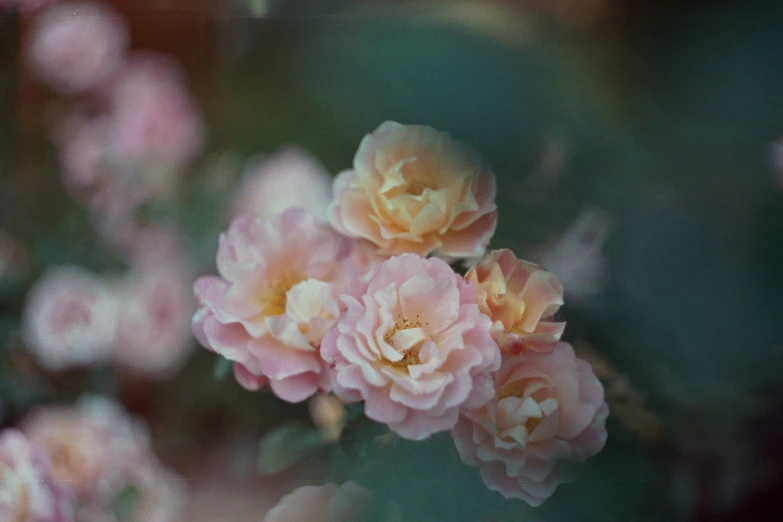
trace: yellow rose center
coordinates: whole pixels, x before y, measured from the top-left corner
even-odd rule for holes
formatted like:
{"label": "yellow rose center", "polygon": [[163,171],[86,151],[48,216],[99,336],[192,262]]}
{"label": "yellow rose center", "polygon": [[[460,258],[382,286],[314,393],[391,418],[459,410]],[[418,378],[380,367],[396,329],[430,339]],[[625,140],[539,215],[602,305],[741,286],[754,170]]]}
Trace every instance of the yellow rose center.
{"label": "yellow rose center", "polygon": [[288,273],[282,275],[262,288],[260,294],[259,299],[261,303],[261,314],[264,316],[275,316],[285,313],[287,301],[287,292],[295,285],[304,279],[293,274]]}
{"label": "yellow rose center", "polygon": [[[411,320],[401,317],[396,320],[394,325],[385,333],[383,338],[386,343],[395,347],[393,337],[398,331],[416,328],[421,328],[423,324],[429,323],[422,323],[417,316],[415,320]],[[402,354],[402,359],[395,361],[388,361],[390,365],[396,368],[403,368],[407,369],[408,366],[421,364],[418,353],[421,348],[417,345],[405,350]]]}

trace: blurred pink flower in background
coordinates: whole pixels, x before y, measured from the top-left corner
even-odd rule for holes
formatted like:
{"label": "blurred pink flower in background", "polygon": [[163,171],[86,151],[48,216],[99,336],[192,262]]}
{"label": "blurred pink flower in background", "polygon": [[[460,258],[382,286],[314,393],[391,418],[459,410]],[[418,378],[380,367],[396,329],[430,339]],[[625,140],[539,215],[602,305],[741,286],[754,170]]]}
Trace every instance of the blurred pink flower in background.
{"label": "blurred pink flower in background", "polygon": [[28,296],[23,317],[25,336],[29,348],[36,356],[41,365],[51,370],[61,370],[69,367],[98,364],[108,359],[115,339],[118,305],[116,298],[101,279],[77,267],[63,266],[51,269],[35,284]]}
{"label": "blurred pink flower in background", "polygon": [[324,339],[321,348],[322,357],[334,368],[333,390],[339,399],[348,402],[364,401],[365,413],[370,419],[388,424],[391,429],[404,438],[421,440],[437,432],[451,429],[457,421],[459,408],[479,408],[494,396],[491,374],[500,366],[500,351],[491,336],[491,321],[479,311],[473,285],[454,272],[444,261],[436,258],[426,259],[409,254],[392,258],[376,265],[362,278],[354,281],[341,299],[347,310]]}
{"label": "blurred pink flower in background", "polygon": [[343,403],[337,397],[327,394],[320,394],[312,397],[309,402],[308,406],[312,422],[321,432],[325,440],[330,441],[338,441],[346,422],[346,412]]}
{"label": "blurred pink flower in background", "polygon": [[561,341],[552,352],[523,351],[520,355],[505,357],[501,368],[495,377],[496,397],[483,408],[464,412],[452,434],[462,460],[467,464],[480,467],[482,478],[489,489],[500,492],[505,498],[519,498],[536,507],[553,494],[558,484],[569,481],[568,463],[583,461],[601,451],[606,439],[605,422],[609,411],[604,399],[604,390],[587,362],[576,358],[570,345]]}
{"label": "blurred pink flower in background", "polygon": [[143,166],[141,176],[154,192],[166,192],[177,178],[167,171],[185,166],[201,153],[204,145],[205,131],[203,119],[189,92],[184,75],[176,61],[168,56],[147,52],[138,52],[131,55],[111,86],[110,91],[112,125],[110,138],[116,153],[122,161]]}
{"label": "blurred pink flower in background", "polygon": [[553,321],[553,316],[563,303],[563,286],[555,275],[540,266],[517,258],[510,249],[492,251],[485,260],[469,270],[465,277],[474,284],[480,309],[493,320],[493,336],[503,351],[517,353],[525,348],[544,351],[552,349],[564,331],[565,323]]}
{"label": "blurred pink flower in background", "polygon": [[56,483],[51,476],[51,466],[47,454],[16,429],[7,429],[0,432],[0,520],[11,522],[72,522],[74,514],[74,500],[67,490]]}
{"label": "blurred pink flower in background", "polygon": [[481,163],[459,147],[447,134],[429,127],[386,122],[363,139],[354,159],[354,169],[342,172],[334,179],[333,192],[334,199],[328,210],[330,222],[341,234],[373,242],[385,256],[412,252],[425,256],[436,250],[441,254],[459,257],[482,255],[490,241],[497,224],[495,176]]}
{"label": "blurred pink flower in background", "polygon": [[132,235],[126,237],[124,242],[119,245],[128,255],[128,260],[131,265],[137,268],[152,269],[160,269],[164,267],[186,273],[190,272],[192,269],[183,235],[174,226],[158,225],[148,225],[135,228]]}
{"label": "blurred pink flower in background", "polygon": [[303,486],[284,496],[276,506],[269,511],[263,519],[264,522],[361,522],[363,512],[372,498],[372,494],[356,482],[351,481],[338,486],[332,483],[319,486]]}
{"label": "blurred pink flower in background", "polygon": [[186,504],[188,493],[188,488],[184,480],[178,475],[159,466],[151,466],[142,469],[134,485],[139,490],[139,497],[127,519],[117,521],[120,522],[173,522],[183,520],[180,516]]}
{"label": "blurred pink flower in background", "polygon": [[611,229],[612,221],[608,213],[596,208],[590,208],[583,211],[566,230],[560,238],[543,253],[542,264],[550,271],[556,274],[564,286],[566,297],[576,301],[591,297],[600,291],[606,274],[606,263],[602,250]]}
{"label": "blurred pink flower in background", "polygon": [[33,13],[54,2],[56,0],[0,0],[0,12],[9,9],[14,8],[23,13]]}
{"label": "blurred pink flower in background", "polygon": [[137,374],[155,377],[169,377],[182,367],[193,348],[190,320],[195,308],[192,292],[192,281],[189,272],[178,270],[176,266],[164,265],[133,271],[124,279],[120,297],[120,310],[117,329],[117,345],[114,352],[115,361]]}
{"label": "blurred pink flower in background", "polygon": [[37,19],[30,45],[31,67],[38,77],[63,94],[75,94],[101,85],[111,77],[121,63],[128,45],[128,30],[122,17],[107,5],[91,2],[68,2],[52,6]]}
{"label": "blurred pink flower in background", "polygon": [[237,218],[221,237],[217,255],[218,276],[204,276],[196,281],[194,288],[199,307],[193,318],[193,331],[203,345],[237,364],[237,381],[251,389],[257,389],[263,382],[250,376],[265,377],[276,395],[290,402],[300,402],[319,390],[328,391],[330,384],[329,368],[321,359],[318,350],[322,337],[340,314],[336,298],[347,284],[353,266],[348,261],[350,242],[301,209],[291,209],[267,220],[247,215]]}
{"label": "blurred pink flower in background", "polygon": [[[74,406],[44,406],[32,411],[21,423],[22,429],[29,438],[46,450],[53,465],[52,476],[56,482],[74,492],[78,499],[80,508],[77,520],[96,520],[115,521],[111,507],[117,497],[131,487],[139,491],[138,507],[147,502],[153,505],[169,500],[157,498],[171,493],[171,502],[178,503],[179,491],[176,483],[169,486],[167,473],[151,450],[148,431],[145,426],[125,412],[120,405],[99,396],[82,397]],[[175,520],[173,516],[156,520]]]}
{"label": "blurred pink flower in background", "polygon": [[269,218],[290,208],[303,208],[322,221],[326,219],[326,210],[331,199],[332,178],[322,165],[313,157],[298,147],[288,146],[252,165],[246,172],[235,193],[231,208],[232,218],[246,213]]}

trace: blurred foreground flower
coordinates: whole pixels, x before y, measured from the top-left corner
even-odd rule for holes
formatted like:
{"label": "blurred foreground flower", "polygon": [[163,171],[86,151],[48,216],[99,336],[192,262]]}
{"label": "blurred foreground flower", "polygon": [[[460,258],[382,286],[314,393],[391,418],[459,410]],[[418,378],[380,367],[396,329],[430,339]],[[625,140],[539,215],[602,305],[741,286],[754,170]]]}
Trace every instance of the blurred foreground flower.
{"label": "blurred foreground flower", "polygon": [[323,340],[320,353],[334,368],[333,390],[338,397],[347,402],[364,401],[365,414],[372,419],[386,424],[403,438],[422,440],[437,432],[451,429],[457,421],[459,408],[478,408],[494,395],[491,373],[500,366],[500,352],[490,333],[491,321],[479,311],[473,286],[456,273],[443,261],[436,258],[426,259],[409,254],[392,258],[374,266],[366,276],[353,282],[341,299],[347,310]]}
{"label": "blurred foreground flower", "polygon": [[14,429],[7,429],[0,432],[0,520],[8,522],[72,522],[74,514],[74,500],[68,490],[58,485],[51,475],[51,466],[47,454],[28,439],[20,432]]}
{"label": "blurred foreground flower", "polygon": [[276,396],[291,402],[299,402],[319,391],[329,391],[330,386],[330,369],[321,359],[317,348],[326,332],[339,315],[337,297],[353,274],[349,256],[351,243],[301,209],[290,209],[282,214],[265,220],[247,215],[237,218],[226,233],[221,235],[217,258],[218,270],[221,276],[204,276],[194,286],[199,308],[193,319],[193,332],[203,345],[237,364],[235,373],[239,382],[251,389],[258,389],[264,381],[255,381],[252,376],[267,379]]}
{"label": "blurred foreground flower", "polygon": [[65,2],[53,6],[37,19],[30,45],[30,55],[31,65],[36,75],[62,94],[75,94],[101,85],[108,80],[121,64],[128,44],[128,30],[122,17],[107,5],[91,2]]}
{"label": "blurred foreground flower", "polygon": [[320,220],[326,220],[326,210],[331,199],[332,178],[317,160],[298,147],[289,146],[265,158],[248,169],[236,192],[231,209],[232,218],[244,214],[251,214],[263,217],[269,217],[281,213],[290,208],[303,208]]}
{"label": "blurred foreground flower", "polygon": [[362,515],[372,497],[371,493],[357,483],[350,481],[338,487],[336,484],[327,484],[320,486],[305,486],[298,488],[281,499],[278,505],[269,511],[264,518],[262,522],[363,522]]}
{"label": "blurred foreground flower", "polygon": [[602,253],[602,249],[611,228],[611,218],[607,213],[598,209],[591,208],[582,212],[568,228],[557,242],[546,250],[542,257],[542,264],[558,276],[564,287],[566,295],[571,299],[577,300],[591,297],[599,292],[603,284],[606,268],[606,262]]}
{"label": "blurred foreground flower", "polygon": [[492,251],[485,260],[469,270],[465,277],[475,285],[480,310],[493,320],[493,336],[503,351],[517,353],[525,348],[546,351],[554,347],[564,330],[565,323],[553,322],[553,316],[563,303],[563,286],[555,275],[538,265],[518,259],[510,249]]}
{"label": "blurred foreground flower", "polygon": [[[73,406],[47,406],[33,411],[21,424],[22,429],[29,438],[46,450],[53,464],[53,480],[76,495],[79,505],[77,519],[114,521],[113,506],[120,496],[133,489],[139,497],[134,500],[134,507],[153,513],[153,506],[178,506],[181,493],[178,480],[163,469],[151,449],[146,427],[131,417],[118,405],[101,397],[91,396],[83,398]],[[155,518],[135,518],[130,520],[174,522],[177,509],[165,509],[159,513],[171,513]]]}
{"label": "blurred foreground flower", "polygon": [[329,219],[336,230],[351,237],[366,239],[378,246],[381,252],[387,255],[414,253],[425,256],[436,250],[445,255],[464,257],[483,254],[496,228],[497,218],[495,199],[496,191],[494,175],[474,158],[457,146],[447,134],[428,127],[385,122],[374,132],[363,139],[354,159],[354,169],[342,172],[335,178],[333,190],[334,199],[329,208]]}
{"label": "blurred foreground flower", "polygon": [[36,356],[41,365],[50,370],[60,370],[71,367],[95,365],[108,360],[115,338],[118,308],[118,301],[101,280],[77,267],[63,266],[49,270],[35,285],[28,296],[23,317],[25,336],[28,346]]}
{"label": "blurred foreground flower", "polygon": [[569,481],[569,463],[583,461],[601,451],[606,439],[605,422],[609,412],[604,399],[604,390],[587,362],[576,358],[570,345],[562,342],[550,353],[528,351],[504,359],[502,367],[495,377],[496,397],[483,408],[465,413],[452,433],[461,458],[467,465],[480,466],[482,478],[489,489],[500,492],[505,498],[519,498],[536,507],[553,494],[558,484]]}

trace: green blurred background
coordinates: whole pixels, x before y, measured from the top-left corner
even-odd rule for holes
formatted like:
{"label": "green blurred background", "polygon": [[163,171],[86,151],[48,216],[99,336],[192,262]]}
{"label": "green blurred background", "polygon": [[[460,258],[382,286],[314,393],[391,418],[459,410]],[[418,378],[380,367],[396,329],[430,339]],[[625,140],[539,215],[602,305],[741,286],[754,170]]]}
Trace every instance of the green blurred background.
{"label": "green blurred background", "polygon": [[[543,508],[535,510],[485,490],[476,470],[462,465],[446,435],[421,444],[399,441],[377,451],[375,426],[361,425],[342,443],[350,454],[347,475],[372,487],[381,499],[399,503],[404,521],[514,521],[775,520],[783,511],[775,492],[783,483],[783,401],[783,193],[776,190],[769,146],[783,135],[783,6],[751,1],[699,2],[408,2],[290,1],[223,4],[116,0],[112,3],[129,18],[135,45],[174,53],[183,61],[207,118],[210,152],[243,158],[298,142],[334,172],[349,167],[360,138],[384,120],[431,125],[472,146],[492,165],[498,178],[499,228],[491,246],[513,248],[519,256],[533,259],[586,208],[602,209],[613,222],[605,247],[606,275],[600,293],[564,306],[568,340],[593,347],[646,399],[645,407],[660,428],[654,440],[646,440],[611,418],[607,448],[580,470],[576,483],[562,486]],[[25,75],[18,42],[26,26],[17,16],[0,15],[0,225],[33,246],[34,273],[46,264],[75,260],[99,270],[117,263],[87,231],[89,226],[60,188],[53,152],[45,136],[47,95]],[[217,197],[204,167],[177,204],[204,272],[211,270],[218,232],[225,227],[224,202]],[[271,398],[242,393],[228,379],[209,387],[212,359],[201,353],[179,380],[162,386],[169,390],[196,390],[207,404],[231,404],[238,419],[257,413],[268,421],[293,415]],[[26,286],[4,289],[2,309],[10,333]],[[553,176],[535,176],[553,144],[560,160]],[[172,410],[185,401],[197,410],[197,399],[171,391]]]}

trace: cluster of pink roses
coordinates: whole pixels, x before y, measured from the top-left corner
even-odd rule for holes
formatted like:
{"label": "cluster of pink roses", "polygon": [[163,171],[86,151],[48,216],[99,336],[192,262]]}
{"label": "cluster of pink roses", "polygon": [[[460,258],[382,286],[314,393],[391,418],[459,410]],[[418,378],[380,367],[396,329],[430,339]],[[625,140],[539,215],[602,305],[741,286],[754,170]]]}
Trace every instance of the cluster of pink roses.
{"label": "cluster of pink roses", "polygon": [[63,180],[70,193],[79,201],[85,203],[110,239],[121,241],[135,231],[134,210],[144,202],[170,194],[179,182],[186,168],[202,151],[205,133],[202,118],[191,96],[178,63],[170,57],[146,51],[128,51],[129,31],[124,19],[108,5],[90,1],[57,2],[36,16],[28,48],[28,61],[31,71],[60,95],[77,98],[60,123],[54,138],[59,151]]}
{"label": "cluster of pink roses", "polygon": [[99,397],[84,397],[72,406],[47,406],[35,410],[21,422],[18,429],[8,429],[0,432],[0,519],[27,522],[118,522],[114,504],[122,495],[134,494],[123,515],[123,522],[172,522],[176,520],[184,501],[185,487],[181,478],[161,465],[151,448],[146,428],[110,400]]}
{"label": "cluster of pink roses", "polygon": [[406,439],[419,440],[450,429],[464,462],[480,467],[485,484],[505,495],[539,505],[567,478],[567,464],[594,455],[605,445],[607,409],[602,386],[587,363],[576,358],[569,344],[559,341],[565,325],[552,318],[563,302],[563,288],[557,277],[540,266],[519,259],[509,250],[492,251],[462,277],[442,259],[483,257],[497,225],[496,188],[494,174],[444,134],[431,128],[387,122],[362,140],[352,168],[335,177],[327,224],[298,208],[271,216],[241,215],[220,238],[217,256],[218,276],[202,276],[194,286],[199,307],[193,318],[193,331],[203,345],[233,362],[237,382],[254,391],[267,384],[283,401],[298,402],[320,392],[331,392],[344,402],[364,402],[364,413]]}
{"label": "cluster of pink roses", "polygon": [[131,250],[131,270],[121,278],[99,277],[73,265],[51,268],[35,285],[28,296],[23,318],[26,344],[44,368],[56,371],[79,366],[95,366],[111,361],[136,374],[153,377],[168,377],[182,366],[192,349],[192,338],[188,322],[194,307],[193,298],[190,290],[191,270],[177,236],[169,229],[147,229],[139,233]]}

